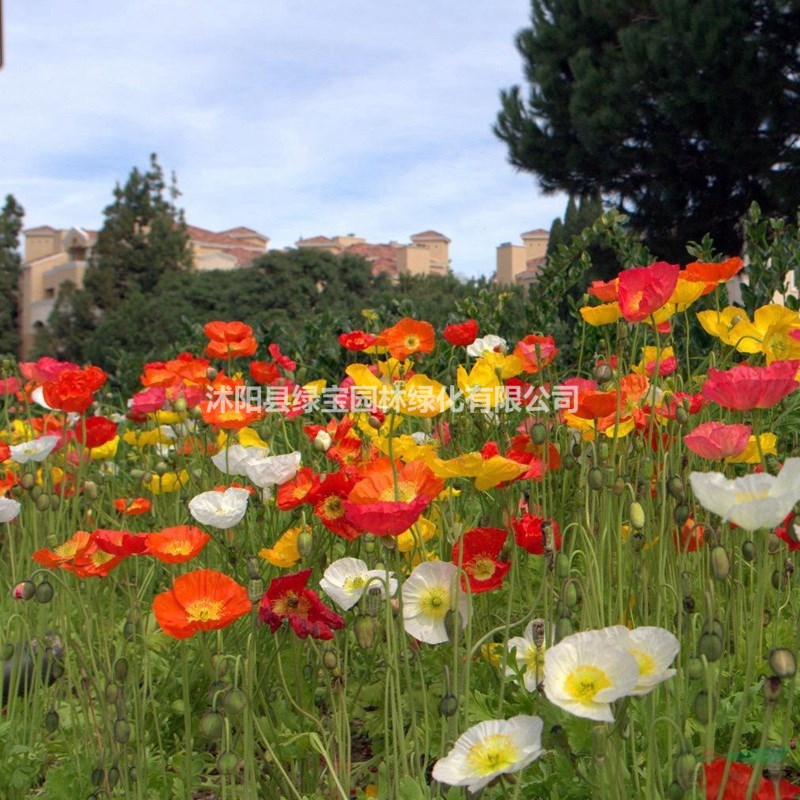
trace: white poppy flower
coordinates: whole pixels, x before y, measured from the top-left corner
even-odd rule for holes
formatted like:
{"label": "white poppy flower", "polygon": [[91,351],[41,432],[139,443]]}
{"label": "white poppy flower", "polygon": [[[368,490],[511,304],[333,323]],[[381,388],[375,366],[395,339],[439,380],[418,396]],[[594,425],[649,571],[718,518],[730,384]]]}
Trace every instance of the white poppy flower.
{"label": "white poppy flower", "polygon": [[800,498],[800,458],[788,458],[777,476],[761,473],[752,474],[739,478],[729,479],[719,472],[692,472],[689,478],[695,497],[705,509],[746,530],[771,529],[780,524]]}
{"label": "white poppy flower", "polygon": [[480,791],[498,776],[519,771],[545,753],[541,741],[543,722],[541,718],[535,716],[519,715],[506,720],[492,720],[481,722],[471,727],[457,739],[449,753],[434,765],[432,775],[436,781],[452,786],[466,786],[469,792],[474,793]]}
{"label": "white poppy flower", "polygon": [[523,636],[509,639],[508,644],[508,650],[513,651],[517,666],[516,670],[509,666],[505,668],[508,677],[515,676],[521,671],[523,675],[523,682],[526,690],[530,692],[536,691],[543,678],[544,659],[545,647],[543,642],[537,647],[534,636],[534,620],[526,626]]}
{"label": "white poppy flower", "polygon": [[48,435],[50,436],[43,436],[33,440],[10,446],[10,458],[17,463],[22,464],[33,462],[41,462],[45,460],[56,447],[61,440],[59,436]]}
{"label": "white poppy flower", "polygon": [[281,485],[294,478],[299,468],[302,457],[299,450],[291,453],[273,456],[265,456],[250,460],[247,464],[246,473],[249,479],[260,489],[270,485]]}
{"label": "white poppy flower", "polygon": [[500,348],[507,348],[507,341],[501,337],[490,334],[480,338],[478,338],[466,348],[467,355],[472,357],[479,358],[487,352],[493,352]]}
{"label": "white poppy flower", "polygon": [[609,703],[634,693],[639,679],[639,669],[636,658],[622,647],[610,645],[608,635],[597,631],[570,635],[545,651],[544,660],[544,688],[546,696],[551,702],[574,715],[598,721],[614,722],[614,718]]}
{"label": "white poppy flower", "polygon": [[211,460],[218,469],[225,474],[236,475],[247,475],[247,467],[249,463],[263,457],[264,452],[261,448],[253,447],[244,447],[238,444],[234,444],[222,449],[218,453],[211,457]]}
{"label": "white poppy flower", "polygon": [[420,563],[402,585],[402,593],[404,626],[407,633],[419,641],[431,644],[438,644],[448,640],[444,617],[451,608],[457,610],[460,614],[462,628],[466,626],[467,618],[467,599],[458,577],[459,568],[450,562],[432,561]]}
{"label": "white poppy flower", "polygon": [[335,561],[328,566],[320,582],[320,588],[340,607],[344,610],[348,610],[359,601],[367,587],[371,588],[375,587],[380,590],[381,595],[385,595],[385,583],[388,583],[390,596],[394,595],[397,589],[398,583],[393,577],[393,573],[382,570],[369,570],[365,562],[357,558],[345,557]]}
{"label": "white poppy flower", "polygon": [[246,513],[249,496],[248,490],[243,488],[231,487],[222,492],[214,491],[205,492],[196,496],[189,501],[189,510],[194,519],[203,524],[222,529],[228,529],[239,523]]}
{"label": "white poppy flower", "polygon": [[6,523],[11,521],[19,515],[21,508],[20,503],[13,499],[0,496],[0,523]]}

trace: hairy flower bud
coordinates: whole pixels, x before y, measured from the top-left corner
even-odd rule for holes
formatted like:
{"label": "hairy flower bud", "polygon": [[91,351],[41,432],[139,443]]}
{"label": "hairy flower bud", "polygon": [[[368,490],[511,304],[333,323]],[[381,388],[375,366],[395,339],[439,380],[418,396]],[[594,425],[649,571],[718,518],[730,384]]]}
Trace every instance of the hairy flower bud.
{"label": "hairy flower bud", "polygon": [[113,733],[115,741],[120,744],[124,744],[129,741],[131,733],[131,727],[127,720],[123,718],[118,718],[114,724]]}
{"label": "hairy flower bud", "polygon": [[354,622],[354,630],[357,642],[362,649],[368,650],[373,648],[377,635],[377,624],[374,618],[370,616],[361,614],[357,616]]}
{"label": "hairy flower bud", "polygon": [[30,600],[35,596],[36,590],[35,584],[29,580],[25,580],[15,585],[12,591],[13,598],[19,600]]}
{"label": "hairy flower bud", "polygon": [[680,786],[685,791],[689,791],[696,783],[695,773],[698,761],[695,756],[689,752],[683,752],[676,757],[673,770],[675,779]]}
{"label": "hairy flower bud", "polygon": [[630,503],[629,510],[629,517],[631,526],[636,530],[640,531],[644,528],[646,520],[644,509],[640,503],[635,501]]}
{"label": "hairy flower bud", "polygon": [[715,633],[704,633],[701,637],[698,644],[698,655],[705,657],[708,662],[715,662],[721,658],[723,651],[723,643],[721,638]]}
{"label": "hairy flower bud", "polygon": [[716,579],[722,581],[728,577],[730,570],[730,565],[728,556],[726,550],[720,544],[712,548],[710,560],[713,574]]}
{"label": "hairy flower bud", "polygon": [[201,735],[205,738],[211,740],[215,740],[220,738],[224,730],[224,718],[218,711],[207,711],[201,718],[199,724],[199,730]]}
{"label": "hairy flower bud", "polygon": [[751,562],[754,560],[756,554],[756,550],[755,546],[753,542],[748,540],[742,543],[741,548],[742,556],[746,561]]}
{"label": "hairy flower bud", "polygon": [[587,483],[590,488],[598,492],[603,486],[603,471],[597,467],[593,467],[588,471],[587,478]]}
{"label": "hairy flower bud", "polygon": [[47,604],[53,599],[54,593],[53,585],[45,579],[37,586],[34,595],[36,602],[43,604]]}
{"label": "hairy flower bud", "polygon": [[546,441],[547,435],[547,429],[541,422],[537,422],[532,426],[530,434],[533,444],[538,445],[542,445]]}
{"label": "hairy flower bud", "polygon": [[769,664],[775,675],[781,678],[791,678],[796,674],[797,668],[795,655],[791,650],[784,648],[773,648],[770,652],[768,658]]}
{"label": "hairy flower bud", "polygon": [[454,716],[458,709],[458,700],[456,696],[448,692],[440,698],[439,707],[439,712],[442,717],[449,718]]}

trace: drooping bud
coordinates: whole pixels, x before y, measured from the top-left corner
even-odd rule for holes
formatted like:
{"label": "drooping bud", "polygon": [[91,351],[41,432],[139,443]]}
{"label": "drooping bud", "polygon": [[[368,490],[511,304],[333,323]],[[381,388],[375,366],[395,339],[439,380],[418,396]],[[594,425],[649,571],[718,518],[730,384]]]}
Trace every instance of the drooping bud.
{"label": "drooping bud", "polygon": [[377,625],[375,619],[370,616],[361,614],[357,616],[354,622],[354,631],[357,642],[362,649],[368,650],[373,648],[377,635]]}
{"label": "drooping bud", "polygon": [[109,682],[106,686],[104,692],[104,700],[110,705],[116,704],[120,694],[120,688],[115,682]]}
{"label": "drooping bud", "polygon": [[765,676],[762,686],[762,692],[765,702],[765,703],[774,705],[779,700],[781,692],[781,679],[777,676]]}
{"label": "drooping bud", "polygon": [[123,718],[118,718],[114,724],[113,733],[115,741],[120,744],[124,744],[129,741],[131,733],[131,727],[127,720]]}
{"label": "drooping bud", "polygon": [[561,617],[556,623],[554,635],[555,641],[557,643],[573,633],[574,629],[571,621],[569,617]]}
{"label": "drooping bud", "polygon": [[701,659],[696,657],[692,657],[688,659],[687,666],[687,674],[690,680],[700,680],[703,676],[703,664]]}
{"label": "drooping bud", "polygon": [[704,633],[701,637],[698,644],[698,655],[705,657],[707,661],[711,663],[720,659],[723,653],[723,646],[722,639],[714,633]]}
{"label": "drooping bud", "polygon": [[239,759],[235,752],[229,751],[225,751],[220,753],[217,760],[217,768],[221,775],[231,775],[238,771],[239,767]]}
{"label": "drooping bud", "polygon": [[44,494],[40,494],[40,495],[36,497],[34,505],[38,511],[43,512],[47,510],[50,506],[50,499],[48,495]]}
{"label": "drooping bud", "polygon": [[91,500],[95,500],[98,495],[98,488],[95,482],[90,480],[86,480],[83,484],[83,495]]}
{"label": "drooping bud", "polygon": [[682,527],[687,521],[690,515],[690,508],[684,503],[680,503],[674,507],[673,518],[675,523],[678,527]]}
{"label": "drooping bud", "polygon": [[439,705],[439,711],[440,715],[446,718],[450,718],[457,713],[459,703],[457,697],[448,691],[440,700]]}
{"label": "drooping bud", "polygon": [[212,367],[208,367],[206,371],[206,376],[209,381],[214,381],[218,375],[218,371]]}
{"label": "drooping bud", "polygon": [[556,577],[562,580],[566,580],[570,574],[570,559],[564,552],[560,551],[555,555],[555,569]]}
{"label": "drooping bud", "polygon": [[224,730],[224,718],[219,712],[210,710],[205,713],[200,720],[199,725],[200,734],[205,738],[211,740],[215,740],[220,738]]}
{"label": "drooping bud", "polygon": [[773,533],[769,533],[767,537],[767,550],[770,555],[774,555],[780,551],[782,543],[782,540]]}
{"label": "drooping bud", "polygon": [[381,604],[382,592],[380,587],[376,585],[371,585],[367,592],[364,605],[366,613],[371,617],[376,617],[379,612]]}
{"label": "drooping bud", "polygon": [[58,728],[60,721],[59,713],[54,709],[50,709],[46,714],[44,718],[44,724],[45,730],[49,733],[53,733]]}
{"label": "drooping bud", "polygon": [[264,581],[260,578],[251,578],[248,582],[247,590],[249,599],[251,603],[258,603],[263,598],[264,592]]}
{"label": "drooping bud", "polygon": [[602,363],[595,366],[594,373],[595,380],[599,383],[605,383],[611,380],[613,376],[612,370],[609,364],[606,363]]}
{"label": "drooping bud", "polygon": [[683,481],[678,475],[672,475],[667,482],[667,491],[674,499],[680,502],[685,499],[685,486]]}
{"label": "drooping bud", "polygon": [[794,654],[791,650],[784,648],[773,648],[770,652],[768,658],[769,664],[775,675],[781,678],[791,678],[796,674],[797,668],[796,659]]}
{"label": "drooping bud", "polygon": [[629,507],[629,517],[631,526],[636,530],[640,531],[644,528],[646,520],[644,509],[640,503],[633,501]]}
{"label": "drooping bud", "polygon": [[53,599],[54,593],[53,585],[45,579],[36,588],[35,595],[34,595],[36,602],[43,604],[47,604]]}
{"label": "drooping bud", "polygon": [[547,435],[547,430],[543,423],[537,422],[532,426],[530,436],[534,445],[542,445],[546,441]]}
{"label": "drooping bud", "polygon": [[260,559],[256,556],[251,555],[247,558],[246,565],[247,563],[248,578],[253,579],[261,577],[261,564]]}
{"label": "drooping bud", "polygon": [[331,670],[338,666],[338,658],[336,652],[332,649],[329,648],[324,650],[322,656],[322,660],[323,664],[326,669]]}
{"label": "drooping bud", "polygon": [[697,759],[691,752],[682,752],[676,758],[674,764],[674,777],[677,782],[684,791],[689,791],[696,783],[695,773],[697,765]]}
{"label": "drooping bud", "polygon": [[571,608],[575,606],[579,603],[580,597],[577,584],[575,581],[570,581],[563,586],[561,596],[564,603],[567,607]]}
{"label": "drooping bud", "polygon": [[698,692],[694,702],[694,709],[696,717],[701,724],[706,725],[713,719],[716,713],[716,704],[713,696],[709,696],[708,692],[703,689]]}
{"label": "drooping bud", "polygon": [[588,471],[587,478],[587,485],[592,489],[596,491],[602,490],[603,482],[603,471],[597,467],[593,467]]}
{"label": "drooping bud", "polygon": [[618,497],[622,495],[625,489],[625,480],[620,476],[615,478],[612,488],[614,495]]}
{"label": "drooping bud", "polygon": [[35,596],[36,590],[35,584],[29,580],[25,580],[15,585],[12,591],[13,598],[19,600],[30,600]]}
{"label": "drooping bud", "polygon": [[675,418],[679,425],[684,426],[688,421],[689,415],[686,409],[679,405],[675,410]]}
{"label": "drooping bud", "polygon": [[231,716],[236,717],[242,714],[247,705],[247,696],[243,690],[236,688],[232,688],[223,695],[222,702],[225,711]]}
{"label": "drooping bud", "polygon": [[710,556],[712,571],[716,579],[722,581],[728,577],[730,570],[730,565],[728,556],[726,550],[720,544],[712,548]]}
{"label": "drooping bud", "polygon": [[128,672],[128,662],[126,658],[120,657],[115,662],[113,668],[114,676],[116,680],[121,682],[126,679]]}
{"label": "drooping bud", "polygon": [[32,489],[35,484],[35,476],[31,473],[28,472],[23,474],[19,479],[19,484],[21,488],[27,491]]}
{"label": "drooping bud", "polygon": [[302,558],[308,558],[311,554],[313,547],[313,537],[311,531],[305,527],[297,537],[296,545],[299,553]]}

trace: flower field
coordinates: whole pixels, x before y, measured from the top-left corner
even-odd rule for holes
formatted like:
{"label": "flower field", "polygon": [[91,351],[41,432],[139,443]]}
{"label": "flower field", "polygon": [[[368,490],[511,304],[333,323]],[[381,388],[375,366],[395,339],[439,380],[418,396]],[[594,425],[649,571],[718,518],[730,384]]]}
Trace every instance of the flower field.
{"label": "flower field", "polygon": [[800,313],[782,305],[764,303],[752,313],[727,303],[723,284],[743,268],[740,258],[676,265],[661,262],[625,269],[612,281],[591,283],[574,336],[582,341],[576,370],[559,366],[560,342],[543,330],[509,342],[469,318],[437,330],[424,320],[365,317],[365,328],[338,336],[348,362],[341,375],[319,375],[239,321],[210,321],[203,350],[143,365],[138,393],[119,398],[102,369],[49,359],[4,365],[0,380],[0,557],[6,592],[2,601],[3,714],[0,718],[0,797],[350,800],[654,798],[791,798],[800,796],[795,681],[799,606],[793,575],[800,534],[794,511],[800,498]]}

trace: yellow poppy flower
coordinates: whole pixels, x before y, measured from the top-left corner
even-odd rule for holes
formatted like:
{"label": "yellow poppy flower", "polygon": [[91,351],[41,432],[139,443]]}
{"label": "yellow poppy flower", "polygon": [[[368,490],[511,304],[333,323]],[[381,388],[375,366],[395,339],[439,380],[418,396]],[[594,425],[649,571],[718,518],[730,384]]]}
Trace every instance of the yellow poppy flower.
{"label": "yellow poppy flower", "polygon": [[510,378],[515,377],[523,371],[523,361],[516,355],[492,351],[485,351],[479,360],[484,362],[489,365],[502,380],[506,380]]}
{"label": "yellow poppy flower", "polygon": [[[755,435],[751,435],[745,448],[738,456],[727,459],[728,463],[736,463],[757,464],[761,462],[761,458],[759,454],[759,449]],[[776,455],[777,436],[769,432],[760,434],[759,439],[762,455]]]}
{"label": "yellow poppy flower", "polygon": [[123,441],[132,446],[138,447],[151,446],[161,444],[171,444],[173,440],[164,434],[159,427],[142,431],[126,430],[123,435]]}
{"label": "yellow poppy flower", "polygon": [[114,437],[114,438],[100,446],[90,449],[90,456],[92,460],[106,460],[113,459],[116,455],[120,439],[119,435]]}
{"label": "yellow poppy flower", "polygon": [[160,475],[153,475],[149,483],[143,481],[143,484],[154,494],[162,494],[175,492],[180,490],[189,480],[189,472],[185,469],[179,473],[171,472]]}
{"label": "yellow poppy flower", "polygon": [[256,447],[269,452],[269,446],[267,442],[263,440],[255,429],[250,427],[245,427],[238,431],[238,440],[240,445],[244,447]]}
{"label": "yellow poppy flower", "polygon": [[581,316],[587,324],[594,326],[600,326],[610,324],[615,322],[622,317],[622,313],[619,305],[617,301],[596,306],[585,306],[580,309]]}
{"label": "yellow poppy flower", "polygon": [[504,399],[505,391],[494,368],[483,359],[478,359],[468,374],[462,365],[457,367],[457,385],[464,398],[464,402],[471,408],[491,409],[495,407]]}
{"label": "yellow poppy flower", "polygon": [[408,381],[384,381],[372,373],[365,364],[354,364],[347,367],[346,372],[356,382],[352,390],[383,411],[392,410],[407,416],[428,418],[436,416],[449,408],[451,401],[443,385],[421,373],[414,374]]}
{"label": "yellow poppy flower", "polygon": [[724,343],[733,346],[737,343],[731,337],[731,330],[742,321],[749,321],[746,312],[739,307],[729,306],[719,312],[715,310],[706,310],[696,314],[698,320],[705,331],[710,335],[720,339]]}
{"label": "yellow poppy flower", "polygon": [[420,517],[412,527],[398,536],[396,540],[398,552],[405,553],[411,552],[414,548],[421,549],[423,544],[431,539],[436,534],[436,527],[432,521],[424,517]]}
{"label": "yellow poppy flower", "polygon": [[[274,566],[282,568],[288,568],[293,566],[300,560],[301,556],[297,547],[297,541],[303,529],[302,525],[286,530],[279,538],[271,548],[264,548],[259,551],[258,555]],[[306,525],[305,530],[310,531],[310,528]]]}
{"label": "yellow poppy flower", "polygon": [[751,354],[764,352],[768,364],[775,360],[790,360],[800,358],[800,340],[794,338],[791,333],[800,329],[800,314],[781,305],[772,304],[755,309],[753,323],[746,319],[737,323],[730,332],[730,338],[739,352]]}

